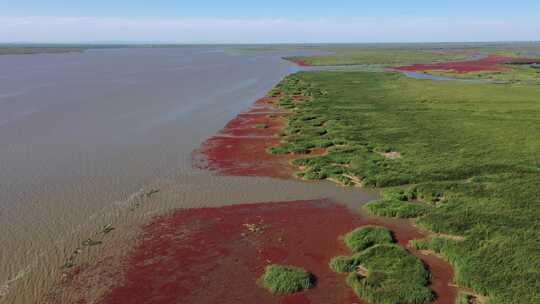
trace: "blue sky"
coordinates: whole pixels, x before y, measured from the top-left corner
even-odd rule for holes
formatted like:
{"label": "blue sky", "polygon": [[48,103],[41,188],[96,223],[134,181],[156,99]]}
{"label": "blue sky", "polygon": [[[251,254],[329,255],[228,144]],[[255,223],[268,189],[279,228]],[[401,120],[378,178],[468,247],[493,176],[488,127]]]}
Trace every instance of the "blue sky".
{"label": "blue sky", "polygon": [[540,0],[491,1],[481,0],[428,1],[424,0],[333,1],[305,0],[242,1],[118,0],[67,1],[63,0],[0,0],[0,41],[70,42],[115,40],[136,41],[205,42],[222,43],[226,42],[247,43],[282,42],[379,42],[533,40],[540,40]]}

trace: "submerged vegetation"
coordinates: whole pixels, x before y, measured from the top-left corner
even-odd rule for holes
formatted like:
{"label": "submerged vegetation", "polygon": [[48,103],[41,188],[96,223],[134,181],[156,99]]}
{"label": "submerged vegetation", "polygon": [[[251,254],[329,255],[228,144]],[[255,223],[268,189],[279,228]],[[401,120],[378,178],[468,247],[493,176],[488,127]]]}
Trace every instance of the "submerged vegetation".
{"label": "submerged vegetation", "polygon": [[264,274],[260,279],[260,284],[269,291],[276,294],[288,294],[297,292],[311,288],[314,286],[314,276],[308,272],[301,268],[290,266],[274,265],[267,266]]}
{"label": "submerged vegetation", "polygon": [[[405,303],[426,303],[433,299],[433,294],[427,286],[429,282],[430,275],[421,261],[401,247],[394,244],[391,232],[384,228],[372,226],[366,226],[357,229],[344,236],[344,240],[355,254],[351,256],[339,256],[332,259],[329,264],[330,268],[339,273],[348,273],[347,282],[359,297],[375,304]],[[350,245],[353,240],[354,247]]]}
{"label": "submerged vegetation", "polygon": [[[540,140],[537,135],[540,131],[540,86],[522,83],[516,84],[473,83],[409,79],[397,73],[373,73],[362,71],[322,71],[318,72],[302,72],[289,76],[275,88],[283,93],[281,106],[294,111],[283,134],[284,144],[272,149],[272,153],[293,153],[303,155],[292,162],[300,169],[298,177],[311,180],[330,179],[345,185],[358,185],[382,187],[409,186],[386,190],[381,200],[368,204],[365,208],[376,214],[395,217],[416,218],[417,223],[439,234],[457,236],[453,238],[436,238],[417,242],[415,246],[438,252],[456,267],[456,283],[488,298],[490,304],[507,303],[540,303],[540,217]],[[331,262],[335,270],[348,271],[356,264],[342,257]],[[317,148],[325,148],[325,153],[310,153]],[[356,286],[357,280],[351,278],[349,282]],[[388,157],[398,152],[401,157]]]}

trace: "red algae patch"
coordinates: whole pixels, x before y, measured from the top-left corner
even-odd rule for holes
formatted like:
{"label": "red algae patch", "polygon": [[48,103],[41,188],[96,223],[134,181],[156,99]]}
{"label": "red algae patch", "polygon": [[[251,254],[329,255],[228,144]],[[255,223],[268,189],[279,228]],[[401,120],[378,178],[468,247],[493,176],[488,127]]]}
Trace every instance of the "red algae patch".
{"label": "red algae patch", "polygon": [[286,59],[289,61],[301,67],[309,67],[313,66],[313,65],[306,61],[301,59]]}
{"label": "red algae patch", "polygon": [[506,56],[490,55],[484,58],[476,60],[440,63],[426,64],[417,64],[406,66],[397,67],[396,70],[405,71],[418,71],[441,70],[451,70],[460,73],[483,71],[496,71],[503,70],[504,68],[503,64],[514,63],[531,62],[531,59],[510,57]]}
{"label": "red algae patch", "polygon": [[288,163],[292,155],[279,155],[267,153],[267,148],[281,144],[279,134],[286,124],[285,116],[289,114],[275,107],[280,97],[266,97],[257,101],[249,111],[238,114],[235,118],[228,122],[218,135],[212,137],[203,143],[200,149],[194,152],[194,165],[199,168],[214,171],[222,175],[237,176],[262,176],[286,179],[291,177],[294,168]]}
{"label": "red algae patch", "polygon": [[[216,208],[187,209],[179,210],[170,215],[159,217],[144,227],[138,244],[124,263],[126,268],[123,280],[100,301],[105,304],[128,303],[280,303],[296,304],[319,303],[361,303],[345,283],[342,276],[331,271],[327,263],[333,256],[344,254],[347,250],[337,238],[359,225],[359,217],[345,207],[326,200],[312,200],[278,203],[270,203],[235,205]],[[285,264],[304,268],[316,276],[316,284],[314,288],[297,294],[285,296],[272,295],[256,283],[268,264]]]}
{"label": "red algae patch", "polygon": [[[136,304],[141,303],[269,303],[292,304],[325,303],[365,303],[357,298],[350,287],[346,285],[344,275],[334,273],[327,264],[333,256],[346,255],[350,252],[339,237],[358,227],[372,225],[384,227],[392,231],[398,244],[404,247],[422,260],[432,273],[432,282],[429,287],[437,294],[436,304],[453,304],[459,289],[451,284],[453,280],[453,271],[450,265],[434,255],[408,247],[410,240],[429,237],[430,233],[417,229],[406,220],[366,217],[330,200],[323,199],[299,201],[234,205],[215,208],[181,209],[170,214],[157,217],[142,227],[135,245],[126,256],[115,255],[113,259],[105,258],[97,264],[85,265],[70,272],[66,282],[43,303],[68,303],[64,299],[73,299],[70,303]],[[273,295],[258,285],[257,281],[269,264],[279,264],[300,267],[316,276],[315,288],[291,295]]]}

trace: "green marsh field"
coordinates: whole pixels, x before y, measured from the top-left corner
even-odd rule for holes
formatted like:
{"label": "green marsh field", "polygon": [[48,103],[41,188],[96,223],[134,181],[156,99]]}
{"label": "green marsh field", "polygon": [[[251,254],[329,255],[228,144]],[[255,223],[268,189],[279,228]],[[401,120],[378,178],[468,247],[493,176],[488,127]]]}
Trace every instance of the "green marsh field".
{"label": "green marsh field", "polygon": [[[397,43],[375,44],[336,44],[275,46],[270,50],[299,49],[324,51],[329,54],[314,56],[294,56],[286,58],[293,61],[300,60],[314,66],[368,65],[390,66],[442,62],[468,60],[475,55],[484,54],[518,57],[527,56],[532,52],[539,52],[540,44],[536,42],[522,42],[520,43]],[[270,47],[259,47],[243,48],[247,51],[269,51]]]}
{"label": "green marsh field", "polygon": [[427,74],[439,76],[459,78],[462,79],[486,79],[501,82],[512,82],[514,83],[521,82],[533,84],[540,84],[540,69],[536,68],[531,65],[505,65],[505,69],[498,71],[481,71],[462,73],[457,73],[450,71],[426,71]]}
{"label": "green marsh field", "polygon": [[466,54],[448,52],[442,53],[435,50],[418,50],[402,48],[394,49],[386,49],[382,50],[367,48],[329,48],[328,50],[333,54],[319,56],[303,57],[290,57],[289,60],[302,60],[314,66],[334,66],[362,64],[377,65],[392,65],[418,63],[427,63],[439,61],[459,60],[463,60],[467,58]]}
{"label": "green marsh field", "polygon": [[[284,92],[280,105],[293,111],[283,135],[284,143],[268,152],[305,154],[292,162],[299,167],[298,177],[311,180],[328,179],[350,186],[380,187],[386,189],[382,199],[368,204],[364,209],[376,215],[409,218],[425,228],[440,235],[429,239],[413,241],[413,247],[438,252],[456,268],[456,284],[488,299],[488,304],[517,303],[540,303],[540,173],[540,86],[526,83],[469,83],[457,81],[434,81],[407,78],[399,73],[388,73],[357,71],[319,71],[295,73],[276,86],[276,91]],[[319,147],[327,148],[326,153],[312,156],[309,151]],[[296,96],[310,96],[308,101],[298,102]]]}

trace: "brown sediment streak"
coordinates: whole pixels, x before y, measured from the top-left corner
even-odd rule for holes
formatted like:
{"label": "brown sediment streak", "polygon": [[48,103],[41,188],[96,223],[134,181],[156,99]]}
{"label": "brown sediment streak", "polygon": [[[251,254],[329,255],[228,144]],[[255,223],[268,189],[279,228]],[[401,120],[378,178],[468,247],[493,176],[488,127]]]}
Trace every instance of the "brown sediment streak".
{"label": "brown sediment streak", "polygon": [[[328,266],[329,260],[334,256],[348,253],[338,237],[361,224],[358,215],[343,206],[327,200],[310,200],[278,203],[266,203],[235,205],[216,208],[189,209],[179,210],[170,215],[159,217],[143,228],[139,243],[126,261],[127,268],[119,286],[111,290],[102,300],[103,304],[131,303],[285,303],[289,304],[320,303],[361,303],[344,281],[344,276],[332,272]],[[262,274],[266,266],[273,263],[292,265],[305,268],[316,276],[317,282],[314,288],[304,292],[288,296],[275,296],[257,285],[257,280]]]}
{"label": "brown sediment streak", "polygon": [[540,62],[540,59],[520,58],[494,55],[490,55],[482,59],[467,61],[463,61],[442,63],[424,64],[417,64],[406,66],[396,67],[396,70],[405,71],[417,71],[440,70],[452,70],[458,73],[462,73],[480,71],[497,71],[502,70],[505,68],[502,64],[511,63],[515,64]]}
{"label": "brown sediment streak", "polygon": [[249,111],[241,113],[227,123],[220,133],[204,142],[200,149],[194,152],[195,166],[199,168],[211,170],[223,175],[236,176],[262,176],[286,179],[290,178],[294,169],[289,163],[292,155],[280,155],[267,153],[267,148],[281,144],[279,134],[286,124],[285,117],[288,113],[280,110],[276,105],[280,97],[266,97],[257,101]]}

